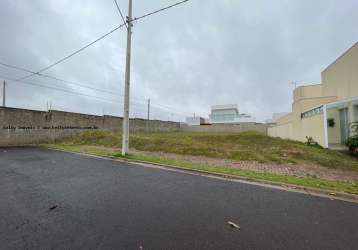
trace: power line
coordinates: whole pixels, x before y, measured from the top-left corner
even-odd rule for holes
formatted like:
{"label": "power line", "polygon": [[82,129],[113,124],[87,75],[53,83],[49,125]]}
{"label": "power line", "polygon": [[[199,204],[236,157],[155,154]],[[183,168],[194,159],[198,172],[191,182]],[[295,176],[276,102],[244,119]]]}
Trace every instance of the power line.
{"label": "power line", "polygon": [[[35,74],[38,76],[44,77],[58,81],[68,83],[73,85],[77,85],[81,87],[86,88],[97,91],[107,93],[112,95],[117,96],[123,97],[124,95],[119,93],[111,92],[106,90],[100,89],[93,87],[88,86],[82,83],[70,81],[59,78],[45,74],[41,74],[41,73],[36,74],[35,72],[25,68],[5,63],[0,61],[0,65],[17,70]],[[177,114],[184,115],[184,113],[171,107],[160,104],[157,104],[153,103],[152,106],[155,107],[165,110],[173,112]],[[18,81],[15,82],[21,82],[23,83],[51,89],[51,86],[49,86],[41,85],[37,83]],[[69,90],[61,89],[54,87],[57,90],[63,90],[66,92],[70,91],[72,94],[77,93],[79,92],[74,92]],[[12,81],[13,79],[9,77],[0,75],[0,77],[2,77],[8,80]],[[144,102],[143,100],[138,98],[133,98],[139,100],[142,102]],[[80,95],[86,95],[84,94],[80,93],[82,94]],[[99,97],[94,97],[97,98],[101,98]],[[89,97],[88,95],[85,96]]]}
{"label": "power line", "polygon": [[117,1],[118,0],[114,0],[115,4],[120,15],[124,24],[125,24],[125,25],[128,30],[128,26],[124,17]]}
{"label": "power line", "polygon": [[[65,89],[51,86],[43,85],[43,84],[26,81],[17,81],[15,82],[20,83],[34,86],[44,88],[51,89],[68,93],[97,99],[108,102],[118,104],[118,101],[106,98],[103,98],[98,96],[90,95],[78,92]],[[132,101],[131,102],[132,105],[136,106],[141,105],[141,107],[145,108],[146,102],[145,100],[141,100],[141,102],[137,101],[136,102]],[[0,79],[1,78],[12,81],[15,80],[12,78],[4,75],[0,75]],[[152,106],[159,107],[163,105],[161,105],[154,105]],[[123,98],[123,94],[119,97]]]}
{"label": "power line", "polygon": [[[0,61],[0,65],[10,68],[26,72],[31,73],[35,73],[37,77],[38,76],[43,77],[70,84],[79,86],[83,88],[87,88],[92,90],[101,92],[113,95],[114,96],[119,96],[123,97],[124,95],[118,92],[115,92],[111,91],[88,86],[88,84],[83,84],[85,83],[71,81],[45,74],[39,73],[38,74],[31,70],[21,67],[13,65],[8,64]],[[142,101],[143,100],[137,97],[132,97],[135,99]],[[16,82],[15,80],[12,81]]]}
{"label": "power line", "polygon": [[188,114],[183,113],[183,112],[178,110],[171,107],[160,104],[154,104],[153,106],[163,107],[161,108],[164,109],[165,109],[169,111],[174,111],[174,113],[184,115],[186,116]]}
{"label": "power line", "polygon": [[[131,15],[132,9],[132,0],[129,0],[129,5],[128,18],[127,16],[128,21],[122,24],[103,35],[90,43],[68,55],[59,60],[36,72],[32,72],[28,75],[25,76],[18,79],[10,79],[11,81],[16,82],[20,82],[42,87],[49,88],[66,92],[86,96],[90,96],[85,94],[71,91],[57,88],[55,87],[44,86],[44,85],[26,82],[21,81],[36,75],[41,75],[41,73],[63,62],[103,39],[122,27],[125,26],[127,27],[127,56],[126,77],[127,80],[125,84],[126,88],[125,95],[124,116],[126,118],[130,117],[126,114],[129,113],[129,80],[130,72],[129,70],[130,64],[128,59],[130,54],[130,46],[128,48],[128,44],[130,45],[130,39],[128,38],[131,34],[131,28],[132,22],[136,21],[168,9],[181,4],[190,1],[188,0],[184,0],[161,9],[149,13],[133,19]],[[123,140],[124,149],[126,150],[121,153],[125,155],[128,147],[128,139],[126,139],[126,145]],[[117,7],[120,12],[122,19],[124,19],[119,7],[117,1],[115,1]],[[124,118],[124,125],[128,122],[128,126],[123,126],[124,129],[129,126],[129,122]],[[128,137],[128,131],[125,131],[125,136],[122,138]],[[95,96],[91,96],[89,97],[99,98]],[[102,99],[102,100],[110,101],[106,99]],[[128,69],[128,75],[127,73]]]}
{"label": "power line", "polygon": [[[118,101],[113,99],[103,98],[98,96],[90,95],[78,92],[56,87],[44,85],[42,84],[26,81],[16,81],[16,83],[19,83],[42,88],[50,89],[71,94],[99,100],[105,102],[118,105]],[[185,117],[184,113],[179,113],[170,108],[160,104],[153,104],[152,107],[156,109],[159,109],[163,111],[168,112],[182,116],[184,115]],[[142,99],[142,102],[139,102],[131,101],[131,105],[134,106],[138,107],[145,111],[146,109],[146,101]],[[0,76],[1,78],[15,82],[13,78],[7,76],[1,75]],[[123,98],[123,96],[120,97]]]}
{"label": "power line", "polygon": [[6,63],[0,62],[0,65],[17,70],[26,72],[39,76],[51,79],[58,81],[64,82],[69,84],[76,85],[81,87],[86,88],[93,90],[110,94],[115,95],[122,95],[120,94],[115,92],[97,88],[86,85],[88,84],[83,84],[83,83],[66,80],[60,78],[45,74],[39,73],[37,73],[28,69],[27,69],[13,65],[8,64]]}
{"label": "power line", "polygon": [[0,65],[10,68],[15,69],[21,71],[27,72],[28,73],[32,73],[36,74],[36,73],[27,69],[13,65],[8,64],[3,62],[0,62]]}
{"label": "power line", "polygon": [[57,61],[51,64],[44,68],[43,68],[36,72],[32,73],[31,74],[15,80],[16,81],[24,80],[28,78],[38,74],[47,70],[59,64],[84,50],[89,47],[108,36],[119,29],[126,25],[125,23],[116,27],[110,31],[103,35],[86,45],[68,55]]}
{"label": "power line", "polygon": [[[189,116],[183,113],[179,113],[171,110],[165,109],[162,108],[157,106],[158,105],[152,105],[153,109],[152,107],[153,111],[154,109],[161,110],[163,113],[163,111],[167,113],[174,114],[181,117],[184,117]],[[154,111],[151,113],[155,113]]]}
{"label": "power line", "polygon": [[[126,22],[124,22],[124,23],[118,26],[86,45],[68,55],[57,61],[39,70],[21,78],[13,80],[14,81],[19,81],[24,80],[47,70],[59,64],[77,54],[81,52],[87,48],[98,42],[124,26],[128,27]],[[139,20],[157,13],[168,9],[189,1],[190,0],[184,0],[182,1],[171,5],[149,13],[133,19],[129,21],[131,22],[137,21]],[[117,6],[117,1],[116,4]]]}
{"label": "power line", "polygon": [[22,81],[16,80],[18,81],[14,81],[14,79],[3,75],[0,75],[0,77],[14,82],[21,83],[34,86],[51,89],[68,93],[84,96],[98,99],[104,101],[114,103],[118,103],[117,101],[108,99],[107,98],[103,98],[96,96],[86,94],[69,90],[68,90],[61,88],[50,86],[45,85],[37,83],[26,81],[20,80]]}
{"label": "power line", "polygon": [[184,0],[179,2],[178,2],[174,4],[168,6],[157,10],[143,15],[138,17],[133,18],[131,22],[137,21],[144,18],[152,15],[157,13],[171,8],[184,3],[190,1],[188,0]]}
{"label": "power line", "polygon": [[[150,106],[152,108],[154,108],[163,111],[172,113],[177,115],[184,116],[188,116],[188,114],[182,112],[167,106],[160,104],[156,103],[156,104],[151,103]],[[142,100],[142,103],[134,102],[136,106],[141,105],[140,108],[144,111],[148,111],[148,101]],[[131,100],[131,105],[133,105],[133,103]]]}
{"label": "power line", "polygon": [[81,83],[65,80],[64,80],[60,78],[55,77],[43,74],[39,74],[39,76],[42,76],[51,79],[63,82],[70,84],[79,86],[83,88],[87,88],[93,90],[105,93],[113,95],[122,95],[122,94],[115,92],[106,90],[93,87],[88,86]]}

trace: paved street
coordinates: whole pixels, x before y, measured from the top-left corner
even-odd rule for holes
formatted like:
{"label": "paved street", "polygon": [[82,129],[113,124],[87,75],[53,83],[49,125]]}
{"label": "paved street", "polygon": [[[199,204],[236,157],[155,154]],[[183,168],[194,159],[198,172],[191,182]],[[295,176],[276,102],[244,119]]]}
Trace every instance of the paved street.
{"label": "paved street", "polygon": [[[0,249],[7,249],[249,249],[358,249],[358,204],[307,195],[252,185],[140,166],[67,153],[28,147],[30,148],[0,148]],[[235,229],[226,224],[229,220],[238,224],[241,228]]]}

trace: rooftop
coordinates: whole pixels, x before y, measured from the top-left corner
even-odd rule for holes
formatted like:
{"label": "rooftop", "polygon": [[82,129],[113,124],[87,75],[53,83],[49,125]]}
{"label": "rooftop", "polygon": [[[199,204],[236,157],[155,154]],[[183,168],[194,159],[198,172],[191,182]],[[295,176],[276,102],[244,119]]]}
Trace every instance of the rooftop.
{"label": "rooftop", "polygon": [[215,110],[230,109],[238,109],[238,105],[236,104],[228,104],[226,105],[213,105],[211,108],[211,110]]}

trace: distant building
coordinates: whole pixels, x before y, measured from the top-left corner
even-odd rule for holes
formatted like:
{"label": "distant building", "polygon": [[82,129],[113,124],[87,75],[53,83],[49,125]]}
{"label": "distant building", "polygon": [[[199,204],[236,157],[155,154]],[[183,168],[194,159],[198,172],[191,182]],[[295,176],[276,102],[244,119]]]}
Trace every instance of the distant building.
{"label": "distant building", "polygon": [[240,114],[239,112],[238,105],[236,104],[230,104],[226,105],[213,105],[211,109],[210,120],[212,124],[233,123],[240,123],[255,122],[254,118],[247,114]]}
{"label": "distant building", "polygon": [[195,117],[186,117],[186,121],[187,125],[192,126],[199,126],[205,124],[205,119],[201,117],[197,116],[193,116]]}

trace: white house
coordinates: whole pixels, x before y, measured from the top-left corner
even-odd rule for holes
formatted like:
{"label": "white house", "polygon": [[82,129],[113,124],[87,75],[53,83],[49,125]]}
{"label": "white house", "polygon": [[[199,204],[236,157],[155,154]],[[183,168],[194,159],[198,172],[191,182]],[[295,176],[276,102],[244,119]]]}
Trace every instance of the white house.
{"label": "white house", "polygon": [[211,107],[211,111],[210,118],[212,124],[233,123],[250,123],[255,122],[255,118],[251,117],[251,115],[245,114],[240,114],[239,112],[238,105],[236,104],[229,104],[227,105],[215,105]]}

